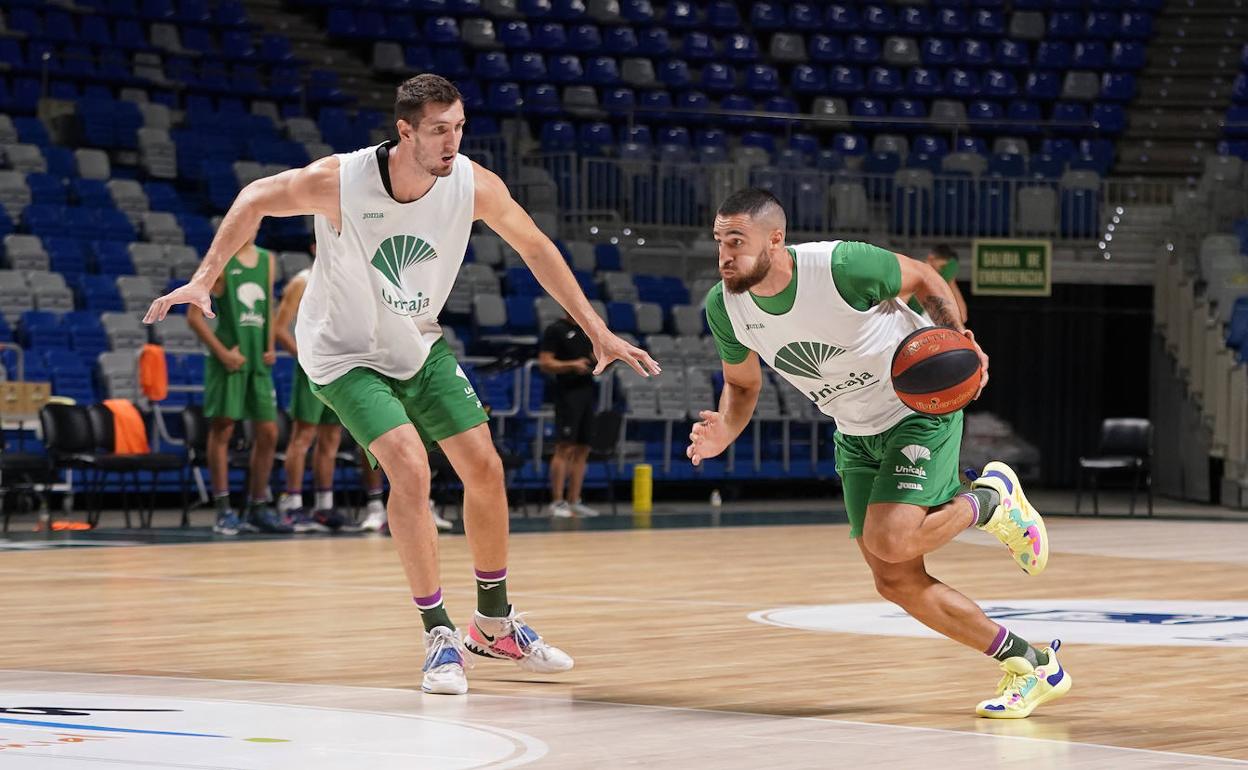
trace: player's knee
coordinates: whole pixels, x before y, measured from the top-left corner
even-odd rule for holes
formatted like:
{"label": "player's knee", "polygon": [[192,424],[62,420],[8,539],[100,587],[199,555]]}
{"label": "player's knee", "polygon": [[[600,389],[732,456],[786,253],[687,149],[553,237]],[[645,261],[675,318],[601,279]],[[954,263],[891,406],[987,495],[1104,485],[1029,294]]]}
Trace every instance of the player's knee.
{"label": "player's knee", "polygon": [[900,606],[905,606],[915,597],[917,590],[921,587],[910,576],[877,571],[874,575],[875,587],[879,595],[886,600]]}
{"label": "player's knee", "polygon": [[891,563],[898,563],[908,561],[916,556],[905,539],[887,531],[874,530],[868,527],[864,533],[864,544],[870,553],[883,561]]}
{"label": "player's knee", "polygon": [[392,489],[413,494],[420,493],[422,489],[426,495],[430,485],[431,477],[427,459],[422,453],[411,447],[401,446],[376,455],[390,481]]}
{"label": "player's knee", "polygon": [[270,421],[266,422],[257,422],[254,427],[254,439],[256,444],[267,448],[276,444],[277,436],[277,427],[275,422]]}
{"label": "player's knee", "polygon": [[497,451],[492,448],[490,450],[476,453],[472,456],[470,466],[464,479],[468,483],[474,483],[478,485],[501,485],[504,481],[504,473],[501,459]]}

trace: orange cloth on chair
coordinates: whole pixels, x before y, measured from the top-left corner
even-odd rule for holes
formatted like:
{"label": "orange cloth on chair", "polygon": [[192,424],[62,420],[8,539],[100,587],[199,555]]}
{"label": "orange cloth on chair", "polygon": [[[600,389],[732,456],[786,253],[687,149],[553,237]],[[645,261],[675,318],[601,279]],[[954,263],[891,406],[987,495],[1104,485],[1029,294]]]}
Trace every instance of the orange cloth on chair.
{"label": "orange cloth on chair", "polygon": [[114,422],[115,452],[119,454],[142,454],[151,453],[142,416],[133,403],[125,399],[107,399],[102,402],[112,413]]}
{"label": "orange cloth on chair", "polygon": [[166,358],[162,347],[154,344],[144,344],[139,357],[139,382],[141,391],[150,401],[161,401],[168,397],[168,376]]}

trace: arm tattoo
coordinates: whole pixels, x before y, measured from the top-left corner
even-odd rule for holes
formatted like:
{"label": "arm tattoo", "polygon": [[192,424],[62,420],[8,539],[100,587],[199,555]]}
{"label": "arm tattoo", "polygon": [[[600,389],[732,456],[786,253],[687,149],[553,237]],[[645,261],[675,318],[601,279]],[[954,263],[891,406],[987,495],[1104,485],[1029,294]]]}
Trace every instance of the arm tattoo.
{"label": "arm tattoo", "polygon": [[936,325],[946,326],[959,330],[961,326],[953,304],[938,296],[930,295],[920,301],[931,319]]}

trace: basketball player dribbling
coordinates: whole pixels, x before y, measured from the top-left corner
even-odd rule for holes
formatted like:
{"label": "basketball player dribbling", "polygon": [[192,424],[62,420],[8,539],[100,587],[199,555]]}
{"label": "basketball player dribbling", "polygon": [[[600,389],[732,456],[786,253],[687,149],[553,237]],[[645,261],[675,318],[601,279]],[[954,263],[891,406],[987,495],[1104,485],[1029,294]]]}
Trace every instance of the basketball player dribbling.
{"label": "basketball player dribbling", "polygon": [[[230,255],[254,235],[263,216],[315,215],[317,254],[296,323],[298,358],[314,389],[390,479],[389,525],[425,630],[424,692],[466,693],[463,648],[482,656],[514,660],[523,670],[546,673],[570,670],[573,659],[538,636],[507,603],[508,509],[502,467],[481,402],[455,360],[437,322],[465,254],[473,222],[481,219],[522,256],[543,287],[577,320],[593,342],[597,374],[618,359],[644,376],[661,371],[647,353],[610,333],[590,305],[554,244],[539,230],[496,175],[458,153],[465,122],[462,96],[451,82],[425,73],[399,85],[394,106],[398,141],[331,157],[249,184],[233,203],[192,281],[152,303],[145,321],[158,322],[174,304],[191,303],[210,313],[208,289]],[[476,573],[478,609],[463,641],[443,606],[440,587],[436,532],[429,510],[430,469],[426,445],[438,444],[463,482],[466,531]]]}
{"label": "basketball player dribbling", "polygon": [[[724,387],[717,411],[703,411],[692,430],[687,454],[695,466],[725,451],[749,423],[762,385],[760,357],[836,421],[836,464],[843,486],[851,532],[871,570],[879,594],[937,632],[998,659],[1004,672],[995,696],[978,704],[977,714],[991,718],[1020,718],[1070,690],[1072,679],[1055,658],[1060,641],[1040,650],[989,619],[976,603],[927,574],[923,558],[972,525],[991,533],[1007,546],[1015,562],[1031,575],[1039,574],[1047,564],[1049,548],[1042,517],[1027,501],[1015,473],[1002,462],[990,462],[968,492],[959,493],[958,460],[962,429],[962,412],[941,416],[918,414],[900,402],[890,383],[890,360],[899,343],[911,332],[928,324],[905,305],[916,296],[934,323],[960,330],[974,343],[974,336],[962,326],[948,283],[929,265],[864,243],[837,241],[785,245],[786,215],[779,201],[766,191],[749,189],[731,194],[718,209],[713,229],[722,281],[707,294],[706,314],[722,363]],[[975,343],[984,369],[980,389],[987,383],[988,358]]]}

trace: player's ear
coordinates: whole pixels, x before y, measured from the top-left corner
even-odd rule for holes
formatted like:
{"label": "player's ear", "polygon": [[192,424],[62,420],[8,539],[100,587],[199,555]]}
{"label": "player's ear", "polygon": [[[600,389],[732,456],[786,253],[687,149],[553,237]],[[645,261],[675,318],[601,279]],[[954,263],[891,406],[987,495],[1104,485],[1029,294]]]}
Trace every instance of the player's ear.
{"label": "player's ear", "polygon": [[401,142],[412,139],[415,131],[415,127],[405,119],[400,118],[396,122],[396,128]]}

